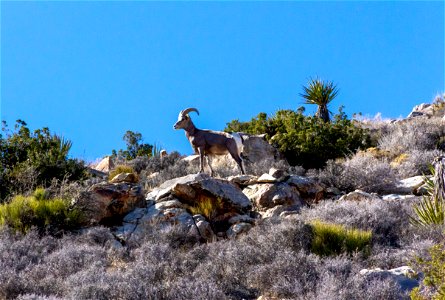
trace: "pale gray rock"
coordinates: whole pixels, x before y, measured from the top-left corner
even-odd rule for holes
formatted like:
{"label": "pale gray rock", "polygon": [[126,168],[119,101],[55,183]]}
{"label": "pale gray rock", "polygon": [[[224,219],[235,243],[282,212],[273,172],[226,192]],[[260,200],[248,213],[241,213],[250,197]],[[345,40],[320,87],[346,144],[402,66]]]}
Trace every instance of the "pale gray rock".
{"label": "pale gray rock", "polygon": [[111,157],[108,156],[104,158],[92,169],[94,169],[101,172],[107,173],[112,169],[115,167],[114,164],[113,159],[112,161]]}
{"label": "pale gray rock", "polygon": [[141,219],[146,213],[147,211],[147,208],[137,208],[131,212],[124,217],[123,222],[126,223],[136,224],[140,218]]}
{"label": "pale gray rock", "polygon": [[257,183],[274,183],[279,182],[279,180],[273,176],[269,174],[266,173],[262,175],[257,179]]}
{"label": "pale gray rock", "polygon": [[415,193],[416,190],[425,183],[424,180],[423,176],[415,176],[413,177],[407,178],[399,181],[394,184],[396,185],[392,188],[390,188],[386,191],[389,195],[390,193],[397,194],[411,194]]}
{"label": "pale gray rock", "polygon": [[379,268],[371,269],[364,269],[360,271],[360,275],[368,277],[369,276],[377,276],[386,278],[390,278],[399,284],[402,291],[410,291],[415,287],[419,286],[419,279],[420,277],[418,273],[414,271],[411,267],[407,266],[403,266],[401,267],[388,270],[383,270]]}
{"label": "pale gray rock", "polygon": [[235,238],[241,234],[249,231],[252,227],[252,225],[248,223],[238,223],[233,225],[227,230],[226,234],[229,239],[233,239]]}
{"label": "pale gray rock", "polygon": [[274,184],[267,183],[263,184],[257,184],[246,187],[242,192],[255,204],[258,209],[263,211],[278,205],[292,205],[301,206],[302,202],[299,193],[296,188],[289,185],[285,183],[280,183]]}
{"label": "pale gray rock", "polygon": [[319,201],[319,200],[323,199],[324,195],[328,192],[325,187],[313,178],[295,175],[291,175],[286,182],[290,185],[296,187],[300,194],[303,199],[310,203]]}
{"label": "pale gray rock", "polygon": [[342,196],[343,197],[340,197],[339,201],[369,201],[377,199],[379,199],[379,196],[376,194],[372,194],[365,192],[361,190],[356,190],[352,192]]}
{"label": "pale gray rock", "polygon": [[289,165],[282,154],[265,139],[265,135],[251,135],[242,133],[241,135],[243,140],[243,149],[242,151],[243,163],[247,171],[257,168],[261,166],[262,170],[265,172],[274,166],[278,164],[285,168],[290,166]]}
{"label": "pale gray rock", "polygon": [[138,179],[136,175],[132,173],[120,173],[113,177],[110,181],[110,183],[122,183],[120,182],[134,183],[138,182]]}
{"label": "pale gray rock", "polygon": [[285,212],[290,212],[297,213],[299,210],[300,206],[298,205],[279,205],[265,211],[262,215],[263,218],[268,218],[281,217],[281,215]]}
{"label": "pale gray rock", "polygon": [[247,215],[236,215],[232,217],[228,220],[228,223],[231,225],[238,223],[244,223],[255,224],[256,220]]}
{"label": "pale gray rock", "polygon": [[216,236],[212,229],[210,225],[210,223],[205,220],[201,220],[195,223],[201,237],[208,242],[211,242],[216,241]]}
{"label": "pale gray rock", "polygon": [[235,184],[239,185],[244,186],[257,183],[257,177],[252,175],[234,175],[236,176],[231,176],[227,178],[228,181]]}
{"label": "pale gray rock", "polygon": [[389,195],[384,195],[382,196],[382,200],[387,201],[401,201],[414,198],[417,196],[411,195],[407,195],[391,194],[387,194]]}

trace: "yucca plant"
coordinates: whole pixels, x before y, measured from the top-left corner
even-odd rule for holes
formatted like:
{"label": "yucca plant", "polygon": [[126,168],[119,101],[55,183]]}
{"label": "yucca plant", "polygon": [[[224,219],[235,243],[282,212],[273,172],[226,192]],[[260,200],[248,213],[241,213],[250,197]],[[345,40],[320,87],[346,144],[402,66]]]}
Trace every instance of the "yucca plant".
{"label": "yucca plant", "polygon": [[413,209],[416,215],[416,217],[410,216],[411,223],[418,226],[441,225],[445,224],[445,200],[443,188],[444,174],[442,158],[438,158],[436,161],[436,168],[430,167],[431,174],[433,175],[434,180],[433,180],[424,175],[424,180],[427,186],[427,194],[423,196],[421,202],[413,205]]}
{"label": "yucca plant", "polygon": [[337,96],[338,92],[337,86],[331,81],[325,82],[317,77],[316,79],[310,79],[308,86],[303,86],[304,93],[299,94],[305,99],[305,104],[313,104],[318,105],[318,109],[315,116],[321,119],[326,122],[330,122],[330,113],[327,106],[333,99]]}

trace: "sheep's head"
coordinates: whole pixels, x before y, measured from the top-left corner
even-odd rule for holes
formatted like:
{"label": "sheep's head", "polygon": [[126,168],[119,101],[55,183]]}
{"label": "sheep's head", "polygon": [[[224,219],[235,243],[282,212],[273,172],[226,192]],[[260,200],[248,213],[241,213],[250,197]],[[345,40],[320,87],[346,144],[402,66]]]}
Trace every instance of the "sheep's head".
{"label": "sheep's head", "polygon": [[177,122],[174,125],[174,129],[184,129],[188,126],[190,121],[191,121],[190,117],[188,115],[191,111],[195,111],[199,116],[199,111],[195,108],[187,108],[179,113]]}

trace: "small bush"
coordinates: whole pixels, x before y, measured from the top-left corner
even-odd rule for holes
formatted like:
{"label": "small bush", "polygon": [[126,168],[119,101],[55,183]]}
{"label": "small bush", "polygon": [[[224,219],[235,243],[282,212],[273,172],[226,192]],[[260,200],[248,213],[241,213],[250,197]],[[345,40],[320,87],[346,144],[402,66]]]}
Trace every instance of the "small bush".
{"label": "small bush", "polygon": [[376,158],[367,154],[357,154],[344,160],[328,161],[324,169],[318,173],[321,182],[347,192],[353,191],[359,189],[369,192],[382,192],[395,182],[396,178],[395,174],[387,160]]}
{"label": "small bush", "polygon": [[114,169],[110,171],[109,176],[110,181],[112,179],[117,175],[123,173],[133,173],[137,178],[137,176],[132,167],[131,166],[123,165],[119,165],[114,168]]}
{"label": "small bush", "polygon": [[371,244],[372,232],[368,230],[348,229],[343,225],[324,223],[320,221],[315,221],[311,223],[314,233],[314,237],[312,241],[311,251],[316,254],[323,256],[340,254],[344,252],[351,254],[362,251],[369,252]]}
{"label": "small bush", "polygon": [[442,123],[440,118],[430,118],[416,117],[418,118],[409,119],[402,122],[397,122],[388,126],[388,132],[381,136],[378,143],[380,148],[390,152],[395,157],[401,154],[416,150],[435,150],[441,137],[445,136],[445,125]]}
{"label": "small bush", "polygon": [[422,287],[414,289],[411,293],[411,299],[416,300],[430,299],[434,300],[438,300],[445,299],[445,250],[444,246],[440,245],[436,245],[430,248],[429,253],[430,257],[426,259],[420,258],[418,257],[415,264],[419,267],[424,274],[422,285],[427,288],[422,291]]}
{"label": "small bush", "polygon": [[76,227],[80,223],[81,216],[79,211],[69,208],[69,202],[62,199],[42,199],[42,194],[40,189],[34,193],[38,196],[34,196],[25,197],[20,195],[13,198],[11,202],[0,205],[0,224],[4,226],[8,226],[16,230],[24,233],[30,230],[34,226],[42,230],[46,230],[55,231],[63,229],[71,229]]}

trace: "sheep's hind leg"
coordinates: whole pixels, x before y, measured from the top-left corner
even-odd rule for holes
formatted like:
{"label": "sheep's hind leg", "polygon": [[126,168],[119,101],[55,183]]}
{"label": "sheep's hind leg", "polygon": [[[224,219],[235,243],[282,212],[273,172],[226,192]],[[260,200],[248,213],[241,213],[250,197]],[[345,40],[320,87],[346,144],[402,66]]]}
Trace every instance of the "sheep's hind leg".
{"label": "sheep's hind leg", "polygon": [[214,172],[211,165],[211,160],[209,155],[206,155],[207,163],[211,173],[210,172],[212,178],[213,176],[214,178]]}
{"label": "sheep's hind leg", "polygon": [[198,174],[204,173],[204,148],[198,148],[200,157],[200,172],[199,170]]}

